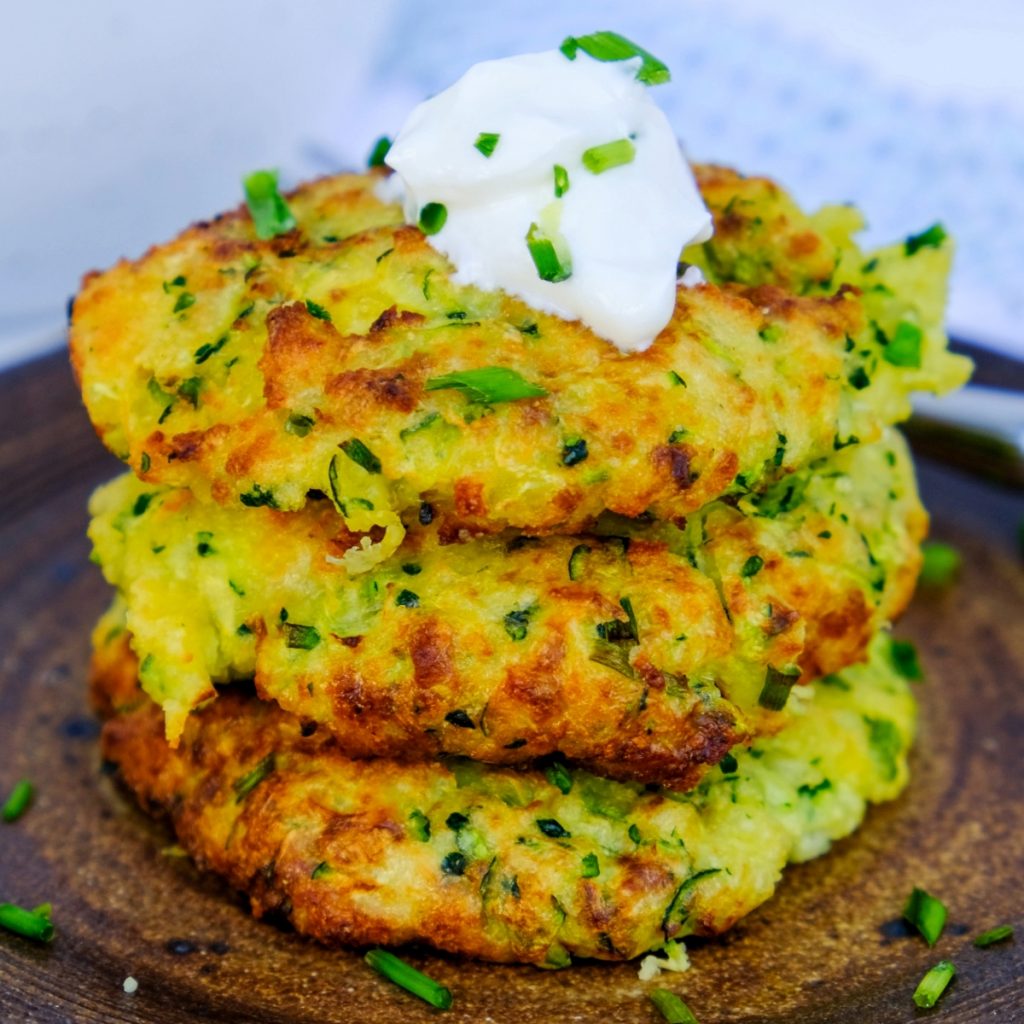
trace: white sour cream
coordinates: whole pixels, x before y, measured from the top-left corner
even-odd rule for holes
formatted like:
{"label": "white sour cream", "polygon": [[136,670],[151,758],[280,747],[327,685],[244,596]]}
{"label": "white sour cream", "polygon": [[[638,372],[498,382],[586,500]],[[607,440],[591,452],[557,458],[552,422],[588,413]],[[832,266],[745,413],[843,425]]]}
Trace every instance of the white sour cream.
{"label": "white sour cream", "polygon": [[[513,293],[534,307],[586,325],[623,351],[645,350],[669,320],[674,307],[678,258],[686,245],[711,237],[711,220],[669,122],[636,77],[640,59],[604,63],[579,52],[573,61],[557,50],[475,64],[456,84],[415,108],[385,158],[400,178],[406,217],[416,224],[424,205],[441,202],[448,212],[443,228],[428,240],[456,266],[455,281]],[[571,261],[571,277],[556,283],[541,279],[525,238],[534,223],[554,242],[557,252]],[[631,162],[595,174],[583,165],[585,151],[625,138],[631,141],[636,153]],[[555,199],[555,165],[566,170],[570,186],[561,198]],[[483,133],[499,136],[489,158],[474,146]]]}

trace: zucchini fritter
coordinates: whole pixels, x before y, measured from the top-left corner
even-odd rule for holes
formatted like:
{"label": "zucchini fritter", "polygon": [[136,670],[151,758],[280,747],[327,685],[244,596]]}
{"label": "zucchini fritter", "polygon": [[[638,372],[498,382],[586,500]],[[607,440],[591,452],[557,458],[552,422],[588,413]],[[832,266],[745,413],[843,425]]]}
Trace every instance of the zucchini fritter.
{"label": "zucchini fritter", "polygon": [[[605,511],[673,520],[721,496],[760,489],[844,444],[877,440],[884,425],[908,415],[911,389],[947,390],[966,377],[967,361],[945,352],[940,316],[950,247],[884,250],[866,260],[849,238],[857,215],[804,216],[776,185],[713,168],[697,168],[718,228],[716,238],[684,256],[706,269],[708,285],[679,289],[674,319],[646,352],[623,354],[582,325],[539,314],[508,295],[457,285],[447,261],[374,192],[378,174],[337,176],[304,186],[289,197],[299,228],[261,243],[244,209],[193,227],[174,241],[86,280],[75,304],[70,334],[73,359],[90,416],[107,445],[148,482],[186,487],[232,507],[302,508],[311,492],[331,496],[350,530],[367,538],[344,555],[352,572],[365,571],[395,551],[416,508],[425,500],[449,535],[517,529],[533,534],[580,532]],[[534,388],[534,396],[504,400],[478,388],[440,387],[447,375],[494,367],[509,369]]]}
{"label": "zucchini fritter", "polygon": [[350,761],[325,729],[312,732],[273,704],[231,691],[187,720],[183,741],[175,750],[164,740],[161,710],[134,687],[135,662],[122,632],[96,650],[93,682],[98,701],[112,716],[103,729],[102,749],[147,810],[166,810],[182,844],[198,863],[249,893],[254,914],[281,911],[301,933],[332,944],[427,942],[441,949],[485,959],[565,966],[572,956],[625,959],[689,934],[718,934],[772,895],[785,863],[815,858],[859,825],[867,802],[893,799],[906,783],[905,755],[914,730],[914,707],[905,681],[892,670],[885,636],[876,639],[871,660],[815,688],[780,733],[738,753],[727,773],[717,769],[687,794],[613,782],[580,771],[551,773],[485,767],[459,758],[442,764]]}
{"label": "zucchini fritter", "polygon": [[410,531],[398,555],[355,579],[344,570],[343,553],[353,541],[328,501],[311,502],[303,512],[237,511],[197,500],[187,491],[154,488],[127,474],[98,491],[92,502],[94,555],[122,596],[144,688],[166,711],[168,738],[176,743],[191,709],[214,695],[213,683],[254,676],[260,695],[337,734],[349,756],[424,759],[452,753],[491,763],[521,763],[556,752],[603,775],[689,788],[736,743],[780,728],[786,715],[758,705],[767,677],[797,666],[805,682],[861,660],[873,633],[902,610],[913,588],[926,519],[918,500],[908,453],[897,433],[876,444],[854,446],[784,479],[763,494],[710,504],[684,525],[602,519],[603,535],[534,538],[489,536],[445,546],[433,527]]}

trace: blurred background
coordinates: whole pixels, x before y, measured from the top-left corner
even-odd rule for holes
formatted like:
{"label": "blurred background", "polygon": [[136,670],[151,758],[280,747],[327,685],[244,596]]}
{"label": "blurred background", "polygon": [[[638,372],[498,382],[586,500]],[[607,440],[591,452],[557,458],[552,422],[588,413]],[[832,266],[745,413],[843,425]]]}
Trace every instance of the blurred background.
{"label": "blurred background", "polygon": [[949,326],[959,337],[1024,358],[1024,4],[1016,0],[929,0],[861,0],[855,6],[796,0],[682,0],[483,3],[478,0],[244,0],[179,0],[163,6],[116,0],[38,0],[5,8],[7,44],[0,71],[0,369],[61,345],[65,305],[83,272],[141,252],[196,220],[241,201],[240,175],[257,167],[279,167],[284,183],[363,163],[374,137],[396,131],[415,102],[449,84],[476,60],[557,46],[566,34],[612,28],[634,38],[670,64],[674,81],[656,92],[691,156],[778,177],[804,205],[853,201],[868,215],[867,244],[896,239],[941,220],[959,242]]}

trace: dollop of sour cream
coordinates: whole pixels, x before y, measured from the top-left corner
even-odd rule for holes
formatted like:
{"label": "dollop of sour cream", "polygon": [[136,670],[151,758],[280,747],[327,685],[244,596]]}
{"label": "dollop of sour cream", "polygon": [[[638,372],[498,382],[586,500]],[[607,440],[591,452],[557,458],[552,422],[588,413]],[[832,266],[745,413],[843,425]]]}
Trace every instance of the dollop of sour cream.
{"label": "dollop of sour cream", "polygon": [[[455,265],[455,281],[512,293],[539,309],[585,324],[624,352],[645,350],[672,317],[679,257],[685,245],[709,239],[712,222],[669,121],[636,77],[640,58],[602,62],[581,51],[571,60],[558,50],[478,63],[450,88],[415,107],[385,158],[395,172],[407,219],[416,224],[429,203],[443,206],[443,224],[428,240]],[[436,228],[439,210],[433,205],[422,226]]]}

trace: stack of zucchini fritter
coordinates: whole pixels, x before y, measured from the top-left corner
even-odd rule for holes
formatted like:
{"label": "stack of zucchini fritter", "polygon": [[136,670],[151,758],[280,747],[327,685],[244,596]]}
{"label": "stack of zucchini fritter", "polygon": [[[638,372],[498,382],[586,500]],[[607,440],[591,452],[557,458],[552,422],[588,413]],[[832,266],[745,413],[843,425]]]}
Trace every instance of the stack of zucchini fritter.
{"label": "stack of zucchini fritter", "polygon": [[94,495],[91,540],[118,597],[95,631],[94,691],[105,716],[104,751],[147,805],[164,806],[192,856],[250,893],[256,913],[283,908],[302,933],[348,943],[422,941],[488,959],[563,965],[573,956],[628,958],[693,932],[719,932],[770,895],[786,862],[815,856],[859,824],[866,802],[891,798],[904,786],[914,708],[884,629],[910,599],[926,524],[905,445],[890,425],[907,416],[912,389],[947,390],[966,379],[967,361],[946,352],[941,322],[950,246],[938,228],[867,256],[850,239],[859,217],[844,206],[805,216],[775,184],[708,167],[695,169],[717,227],[713,240],[683,255],[709,283],[679,290],[674,318],[647,352],[623,354],[581,325],[543,314],[510,297],[455,284],[451,266],[373,190],[380,173],[321,179],[289,197],[298,228],[261,242],[245,210],[195,226],[171,243],[87,280],[73,310],[71,351],[89,413],[102,438],[132,469]]}

